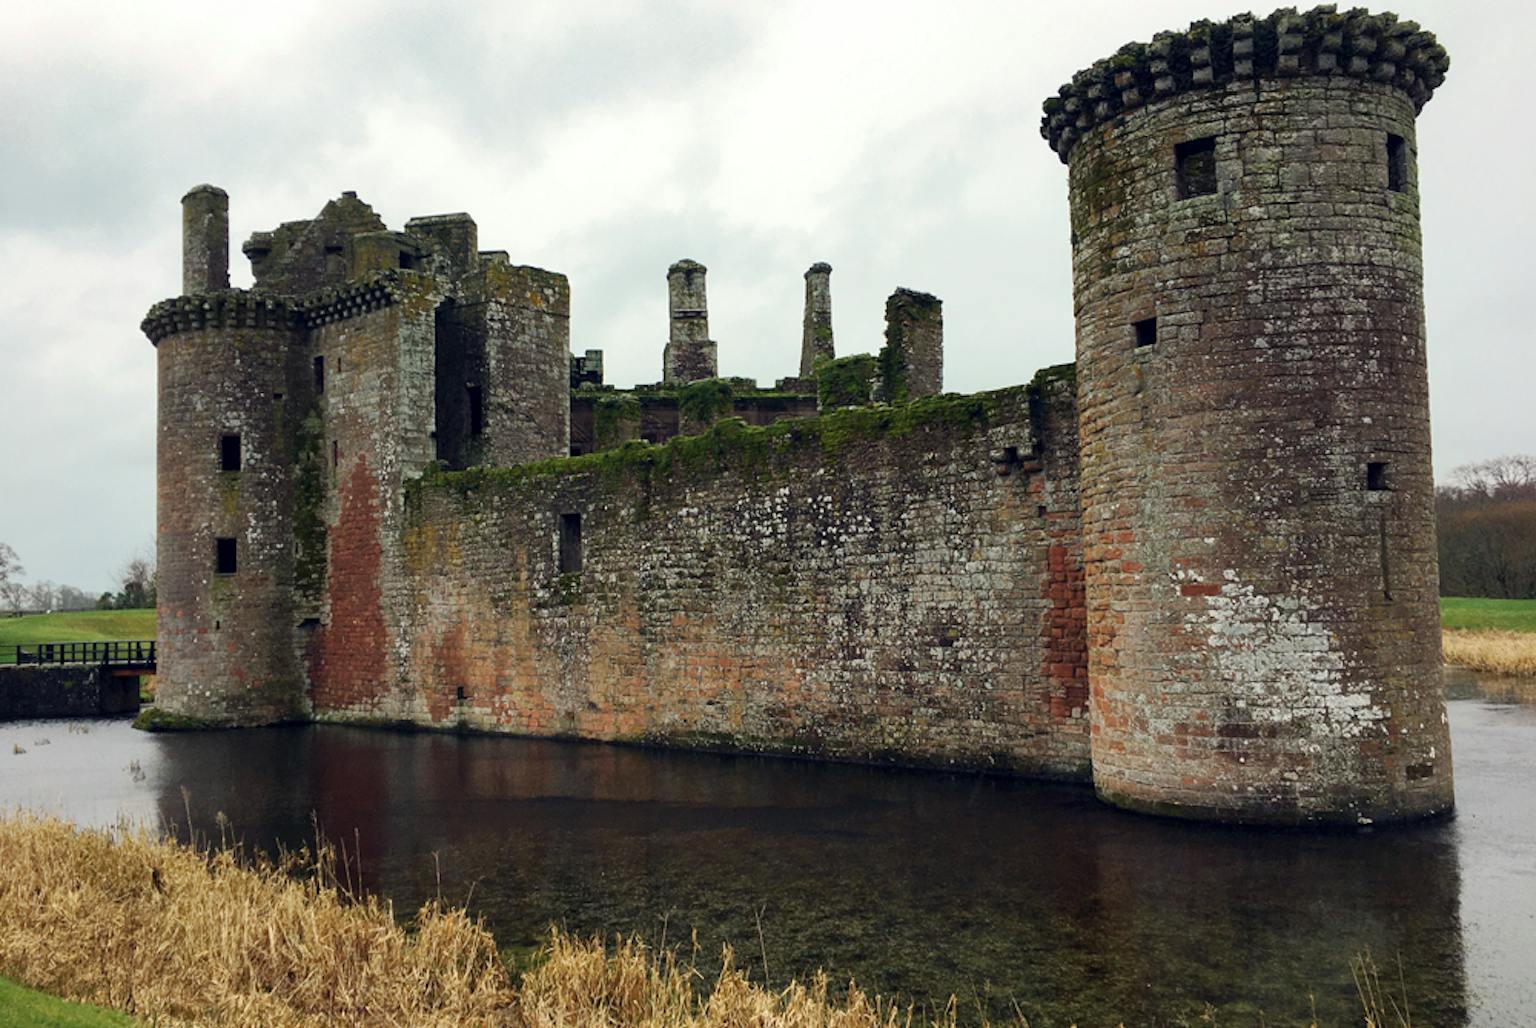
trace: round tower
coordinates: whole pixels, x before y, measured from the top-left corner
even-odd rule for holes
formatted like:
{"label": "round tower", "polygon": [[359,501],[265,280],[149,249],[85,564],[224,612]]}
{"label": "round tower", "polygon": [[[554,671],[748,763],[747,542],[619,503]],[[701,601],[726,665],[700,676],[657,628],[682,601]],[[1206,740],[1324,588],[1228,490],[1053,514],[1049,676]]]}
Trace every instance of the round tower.
{"label": "round tower", "polygon": [[1434,815],[1453,806],[1449,737],[1442,691],[1414,117],[1443,79],[1449,61],[1432,35],[1392,16],[1320,9],[1195,26],[1130,46],[1078,75],[1046,104],[1043,135],[1069,166],[1094,778],[1100,797],[1123,806],[1175,815],[1249,822],[1366,822]]}
{"label": "round tower", "polygon": [[[297,428],[289,411],[304,411],[303,397],[293,396],[291,361],[294,317],[284,301],[237,290],[198,288],[215,280],[205,270],[227,265],[227,219],[221,239],[188,231],[184,266],[189,294],[155,305],[141,326],[157,349],[158,384],[157,441],[157,708],[162,714],[204,723],[252,724],[282,720],[298,712],[303,690],[293,645],[292,454]],[[188,195],[196,204],[225,194],[205,185]]]}

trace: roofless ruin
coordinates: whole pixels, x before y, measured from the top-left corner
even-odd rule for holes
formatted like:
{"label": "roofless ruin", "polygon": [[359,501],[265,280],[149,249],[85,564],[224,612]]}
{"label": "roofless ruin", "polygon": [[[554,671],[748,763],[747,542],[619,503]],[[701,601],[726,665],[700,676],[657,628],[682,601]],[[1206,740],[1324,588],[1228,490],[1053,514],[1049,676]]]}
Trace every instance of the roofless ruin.
{"label": "roofless ruin", "polygon": [[481,249],[468,215],[415,218],[395,232],[352,193],[247,242],[254,288],[228,288],[228,197],[205,185],[184,197],[184,296],[154,306],[143,324],[159,359],[159,719],[180,724],[259,724],[288,719],[382,722],[1091,778],[1103,799],[1132,808],[1217,820],[1294,823],[1413,819],[1451,809],[1452,777],[1440,662],[1414,119],[1449,65],[1434,36],[1392,16],[1326,8],[1196,25],[1131,46],[1079,73],[1046,103],[1042,134],[1068,167],[1078,359],[1017,387],[973,395],[942,394],[941,307],[934,297],[903,290],[892,295],[881,354],[834,358],[829,267],[811,267],[798,372],[767,389],[719,378],[701,264],[682,260],[666,276],[672,320],[658,385],[624,392],[601,386],[601,354],[570,355],[568,280]]}

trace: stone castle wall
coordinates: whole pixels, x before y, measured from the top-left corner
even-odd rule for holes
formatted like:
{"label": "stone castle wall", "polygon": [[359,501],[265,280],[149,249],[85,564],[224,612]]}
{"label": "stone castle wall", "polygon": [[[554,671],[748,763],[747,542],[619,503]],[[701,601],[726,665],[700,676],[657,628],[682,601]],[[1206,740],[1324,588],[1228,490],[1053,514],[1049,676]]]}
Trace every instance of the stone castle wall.
{"label": "stone castle wall", "polygon": [[[382,677],[369,695],[315,692],[317,716],[342,719],[400,719],[514,732],[1006,769],[1051,776],[1085,776],[1088,741],[1072,388],[1068,376],[1000,393],[935,399],[900,411],[853,411],[754,430],[729,422],[703,436],[523,468],[433,475],[410,487],[403,536],[404,635],[394,642],[408,655],[395,684]],[[579,517],[579,559],[571,555],[571,517]]]}
{"label": "stone castle wall", "polygon": [[[682,260],[668,270],[670,329],[660,390],[608,393],[570,358],[568,282],[479,249],[474,222],[464,213],[414,219],[395,233],[352,193],[247,242],[258,288],[227,291],[218,257],[228,218],[222,192],[199,186],[184,203],[186,295],[153,308],[144,328],[160,348],[161,693],[176,714],[246,724],[294,715],[996,769],[1094,780],[1101,797],[1128,807],[1216,820],[1297,822],[1402,819],[1450,810],[1451,775],[1439,656],[1414,120],[1449,66],[1434,36],[1392,16],[1324,8],[1204,23],[1127,47],[1079,74],[1046,104],[1042,132],[1069,169],[1078,361],[1022,387],[966,397],[944,395],[940,300],[901,289],[887,303],[887,346],[878,354],[833,358],[826,264],[808,271],[801,365],[815,371],[820,416],[747,426],[810,409],[806,377],[735,396],[709,336],[703,265]],[[218,436],[235,429],[250,441],[241,471],[218,470]],[[214,539],[234,537],[242,561],[235,577],[212,574]]]}

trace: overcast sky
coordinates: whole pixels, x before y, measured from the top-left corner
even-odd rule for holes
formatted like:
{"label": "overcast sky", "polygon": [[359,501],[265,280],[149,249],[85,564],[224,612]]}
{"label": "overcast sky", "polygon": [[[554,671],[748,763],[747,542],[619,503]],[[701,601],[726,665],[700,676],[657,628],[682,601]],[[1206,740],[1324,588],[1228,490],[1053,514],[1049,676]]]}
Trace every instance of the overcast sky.
{"label": "overcast sky", "polygon": [[[0,354],[0,539],[17,550],[28,576],[103,591],[130,554],[153,550],[155,352],[136,327],[151,303],[179,292],[179,198],[193,183],[214,182],[230,192],[233,284],[251,282],[239,245],[252,231],[316,214],[327,199],[354,189],[395,228],[414,215],[466,210],[478,221],[481,247],[571,276],[573,350],[604,349],[610,384],[657,381],[667,329],[665,268],[685,255],[707,264],[711,323],[723,374],[771,380],[796,372],[805,267],[830,261],[836,345],[840,355],[879,348],[885,296],[898,285],[934,292],[945,301],[947,389],[969,391],[1013,384],[1073,355],[1065,169],[1038,135],[1041,102],[1075,71],[1130,40],[1241,10],[1218,2],[1055,3],[1046,17],[1022,2],[586,3],[570,0],[450,5],[387,2],[75,3],[10,4],[0,39]],[[1453,58],[1449,77],[1418,123],[1436,471],[1502,453],[1536,451],[1531,316],[1526,308],[1536,175],[1525,117],[1531,6],[1421,2],[1396,7],[1438,34]]]}

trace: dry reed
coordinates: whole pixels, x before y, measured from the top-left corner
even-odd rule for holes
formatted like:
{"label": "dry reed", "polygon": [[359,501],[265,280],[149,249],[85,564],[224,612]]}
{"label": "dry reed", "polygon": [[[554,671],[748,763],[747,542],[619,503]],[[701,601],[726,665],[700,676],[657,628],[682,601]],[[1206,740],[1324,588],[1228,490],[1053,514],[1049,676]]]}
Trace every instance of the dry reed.
{"label": "dry reed", "polygon": [[1442,633],[1444,658],[1447,663],[1466,667],[1472,670],[1496,674],[1536,676],[1536,633],[1486,629],[1473,630],[1446,630]]}
{"label": "dry reed", "polygon": [[246,859],[237,847],[199,848],[159,839],[142,830],[88,831],[57,820],[18,815],[0,822],[0,974],[68,998],[112,1007],[165,1024],[308,1026],[340,1023],[442,1025],[494,1023],[514,999],[510,981],[489,933],[461,912],[429,904],[402,931],[387,901],[351,896],[334,875],[336,864],[330,850],[286,856],[277,862]]}
{"label": "dry reed", "polygon": [[[160,1025],[266,1026],[369,1025],[649,1026],[657,1028],[912,1028],[913,1013],[851,987],[835,999],[824,974],[775,992],[749,980],[726,951],[723,971],[707,991],[694,968],[632,939],[609,949],[597,940],[576,940],[553,930],[544,958],[515,988],[488,932],[463,912],[428,903],[405,928],[397,924],[389,903],[354,894],[346,866],[327,845],[270,861],[245,855],[238,846],[181,843],[136,829],[88,831],[54,819],[18,814],[0,819],[0,974],[60,996],[124,1010]],[[954,1004],[932,1024],[954,1026]]]}

